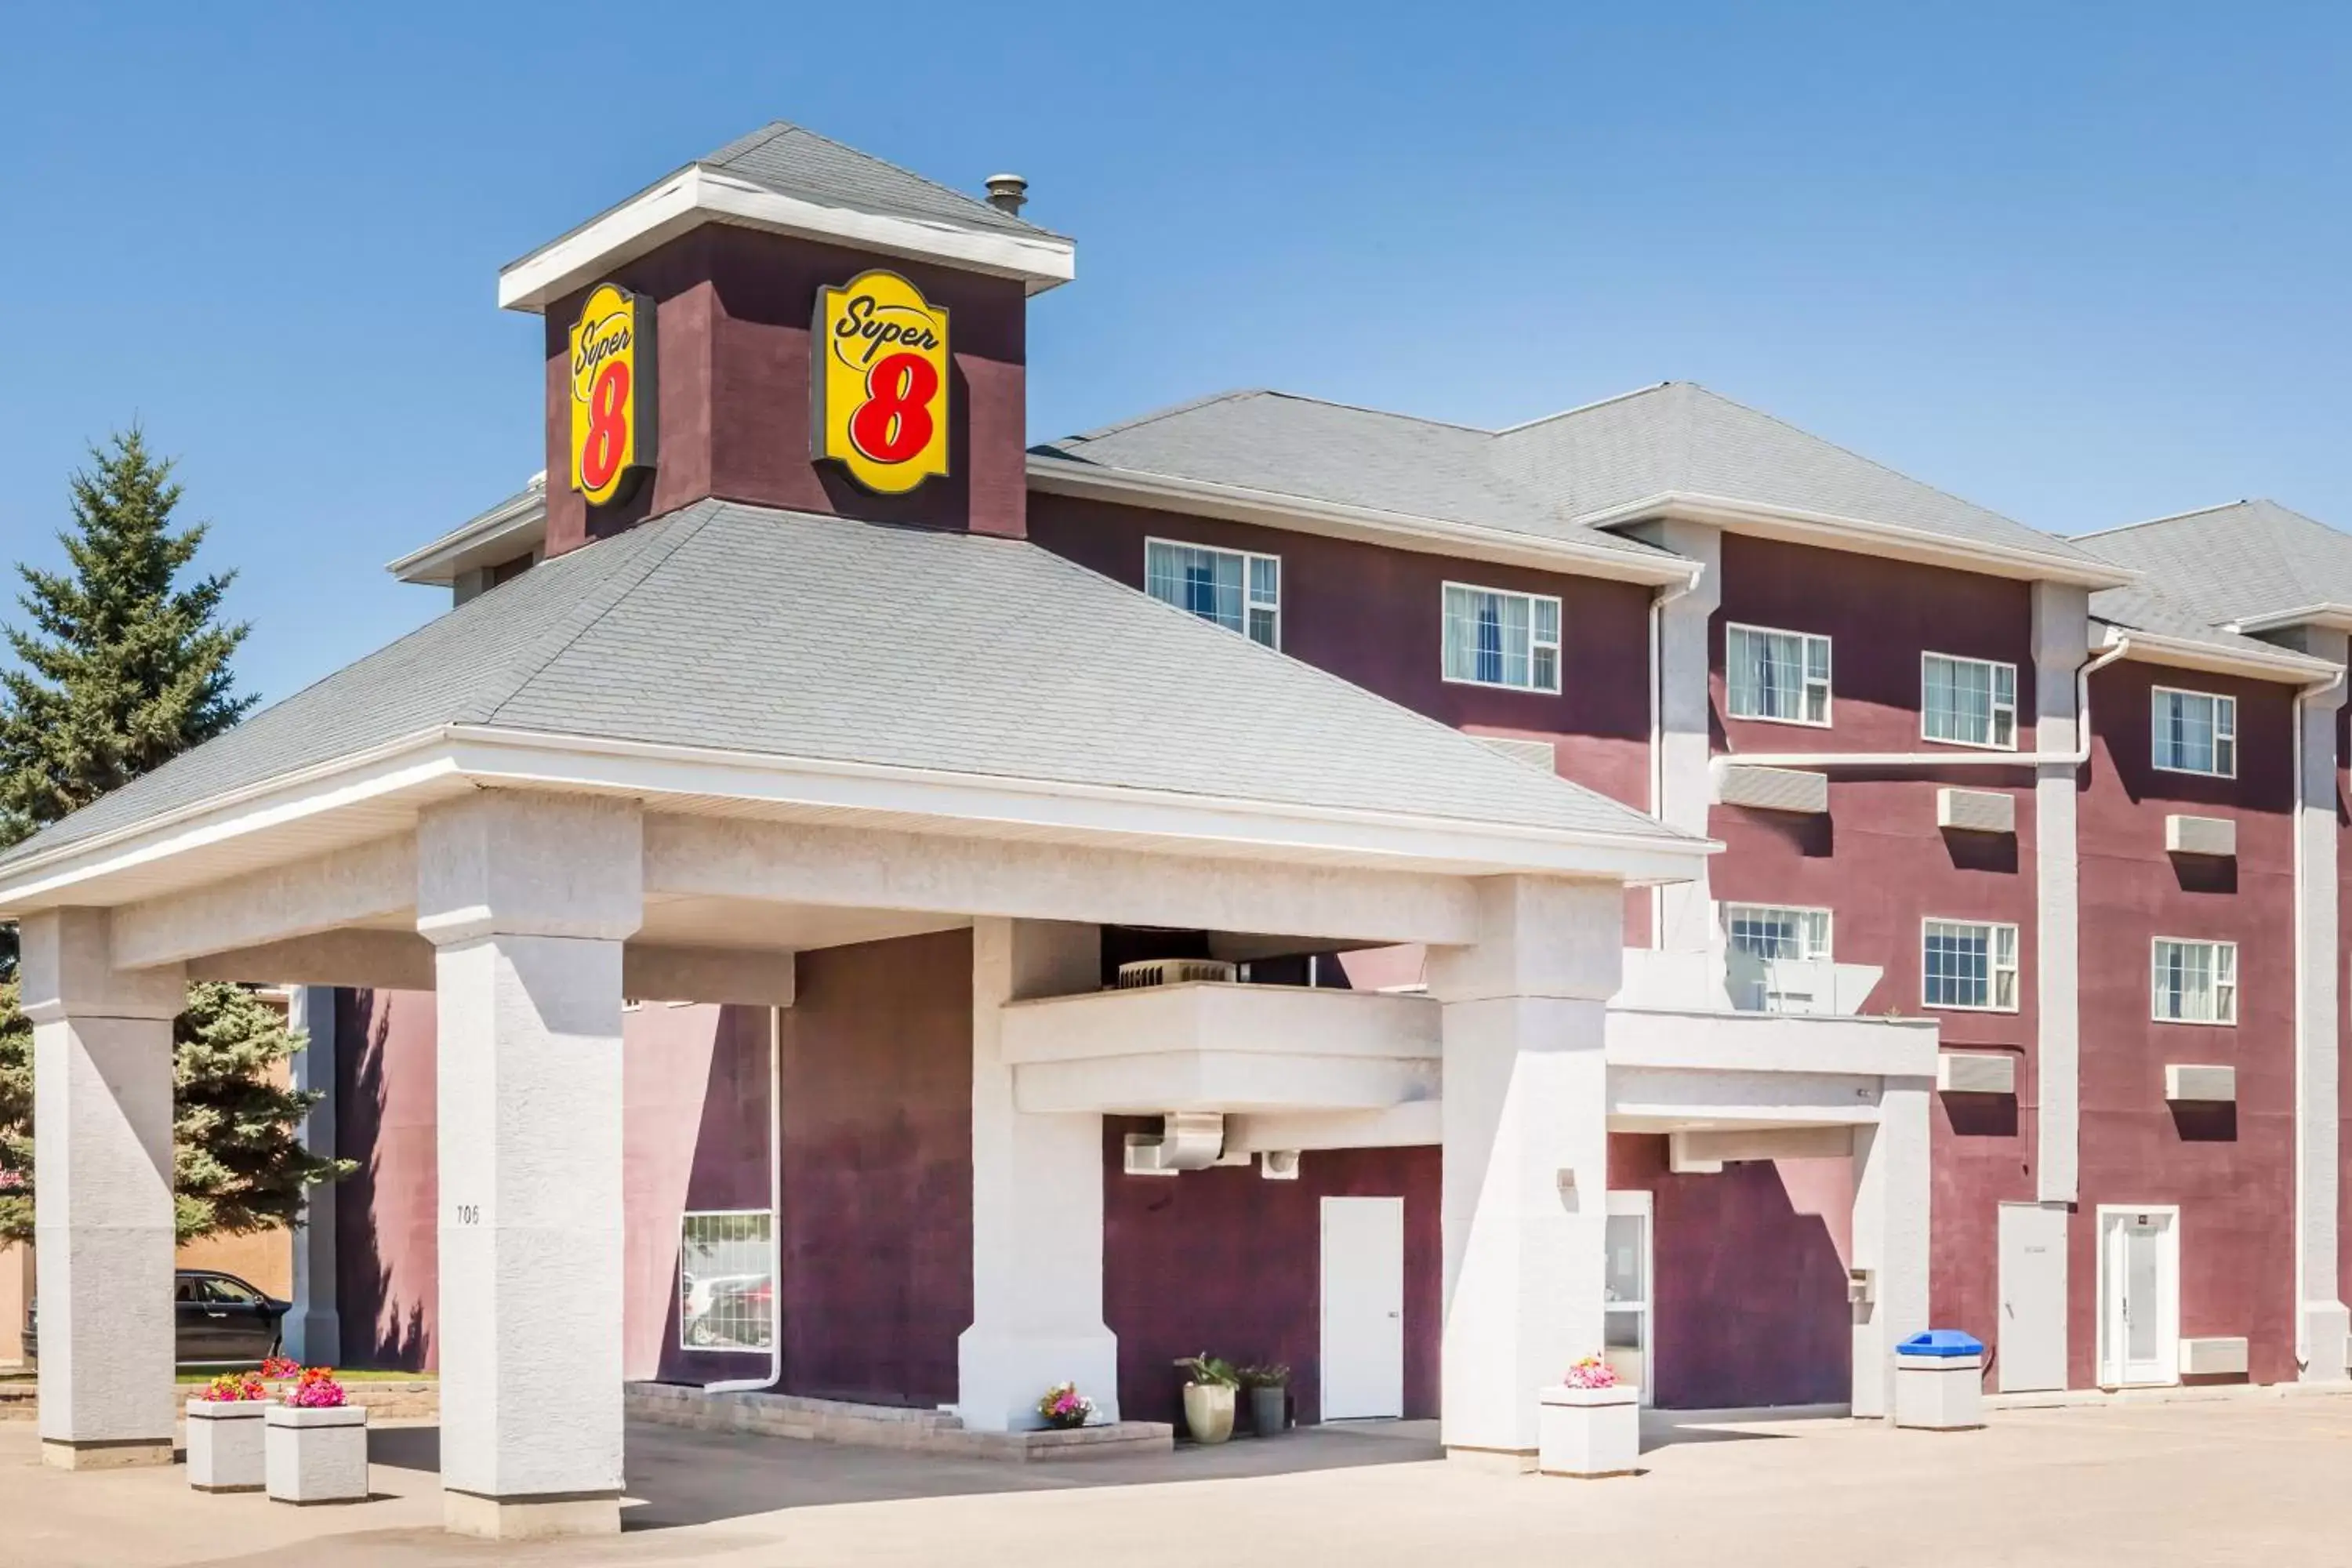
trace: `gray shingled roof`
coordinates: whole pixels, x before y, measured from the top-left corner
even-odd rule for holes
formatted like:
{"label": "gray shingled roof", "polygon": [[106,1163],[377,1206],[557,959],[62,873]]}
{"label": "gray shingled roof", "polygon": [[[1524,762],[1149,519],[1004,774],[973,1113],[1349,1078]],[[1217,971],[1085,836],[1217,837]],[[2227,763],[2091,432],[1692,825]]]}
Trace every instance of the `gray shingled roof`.
{"label": "gray shingled roof", "polygon": [[722,170],[780,194],[862,211],[1033,236],[1049,232],[992,205],[983,199],[934,182],[902,167],[779,120],[695,162],[702,167]]}
{"label": "gray shingled roof", "polygon": [[2192,604],[2144,583],[2122,588],[2098,591],[2091,595],[2090,607],[2095,619],[2128,631],[2141,631],[2196,643],[2224,652],[2276,656],[2285,651],[2279,645],[2224,629]]}
{"label": "gray shingled roof", "polygon": [[749,752],[1682,840],[1689,838],[1582,786],[1542,775],[1446,727],[1020,541],[887,527],[709,500],[543,564],[320,682],[28,840],[0,860],[9,862],[445,724],[713,747]]}
{"label": "gray shingled roof", "polygon": [[1261,391],[1234,392],[1036,447],[1043,457],[1602,543],[1636,546],[1593,525],[1624,505],[1669,491],[1748,501],[1921,531],[1966,542],[2092,562],[2066,542],[1955,498],[1690,383],[1667,383],[1496,433]]}
{"label": "gray shingled roof", "polygon": [[2084,549],[2104,559],[2144,572],[2151,586],[2191,607],[2207,626],[2271,616],[2323,604],[2352,605],[2352,539],[2326,524],[2266,500],[2250,500],[2085,536],[2079,541]]}

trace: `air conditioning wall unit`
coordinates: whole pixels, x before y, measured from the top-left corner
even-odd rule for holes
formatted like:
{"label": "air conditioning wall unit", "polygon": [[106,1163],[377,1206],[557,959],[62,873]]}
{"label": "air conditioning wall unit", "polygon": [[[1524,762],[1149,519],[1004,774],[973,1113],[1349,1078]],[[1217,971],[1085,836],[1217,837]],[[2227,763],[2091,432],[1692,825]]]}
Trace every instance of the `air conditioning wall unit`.
{"label": "air conditioning wall unit", "polygon": [[2234,1066],[2220,1064],[2174,1064],[2166,1065],[2166,1100],[2172,1102],[2234,1103],[2237,1098]]}
{"label": "air conditioning wall unit", "polygon": [[1937,1067],[1937,1088],[1941,1092],[2012,1095],[2016,1092],[2017,1056],[2004,1052],[1966,1051],[1948,1050],[1939,1054]]}
{"label": "air conditioning wall unit", "polygon": [[2236,854],[2236,825],[2233,819],[2186,815],[2168,815],[2166,818],[2166,847],[2168,853],[2219,858],[2234,858]]}
{"label": "air conditioning wall unit", "polygon": [[1117,971],[1115,988],[1124,990],[1197,983],[1235,983],[1238,979],[1238,966],[1235,963],[1202,958],[1164,958],[1138,961],[1121,964]]}

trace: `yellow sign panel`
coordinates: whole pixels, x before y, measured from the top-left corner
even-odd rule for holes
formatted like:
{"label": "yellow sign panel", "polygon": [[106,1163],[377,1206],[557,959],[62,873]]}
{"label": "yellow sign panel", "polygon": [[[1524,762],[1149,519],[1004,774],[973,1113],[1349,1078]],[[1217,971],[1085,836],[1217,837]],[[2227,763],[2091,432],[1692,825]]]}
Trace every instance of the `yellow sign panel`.
{"label": "yellow sign panel", "polygon": [[592,289],[570,334],[570,483],[593,505],[604,506],[626,500],[640,476],[654,466],[656,448],[656,357],[653,346],[654,301],[608,282]]}
{"label": "yellow sign panel", "polygon": [[860,484],[876,492],[898,495],[949,471],[949,312],[929,302],[913,284],[895,273],[876,268],[819,293],[813,331],[815,340],[814,398],[815,455],[840,461]]}

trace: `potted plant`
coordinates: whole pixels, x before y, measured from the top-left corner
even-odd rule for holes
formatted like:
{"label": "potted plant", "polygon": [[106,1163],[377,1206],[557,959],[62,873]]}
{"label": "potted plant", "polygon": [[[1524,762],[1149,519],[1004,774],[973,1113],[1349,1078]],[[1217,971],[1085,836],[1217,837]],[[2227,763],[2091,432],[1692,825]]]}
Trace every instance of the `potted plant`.
{"label": "potted plant", "polygon": [[1036,1405],[1037,1413],[1048,1427],[1059,1430],[1075,1429],[1087,1425],[1096,1415],[1096,1406],[1091,1399],[1078,1393],[1074,1384],[1066,1383],[1050,1388]]}
{"label": "potted plant", "polygon": [[217,1376],[186,1402],[188,1479],[193,1489],[205,1492],[246,1492],[261,1490],[264,1485],[264,1416],[269,1406],[270,1391],[258,1373],[229,1373]]}
{"label": "potted plant", "polygon": [[271,1500],[302,1505],[360,1501],[368,1496],[365,1408],[349,1404],[345,1391],[329,1368],[303,1368],[278,1405],[269,1407],[266,1421],[266,1490]]}
{"label": "potted plant", "polygon": [[1570,1367],[1559,1384],[1539,1393],[1538,1470],[1545,1474],[1591,1479],[1637,1474],[1640,1442],[1638,1386],[1622,1383],[1601,1355],[1587,1355]]}
{"label": "potted plant", "polygon": [[1286,1363],[1274,1363],[1244,1367],[1239,1373],[1240,1384],[1249,1394],[1253,1429],[1262,1437],[1281,1434],[1287,1426],[1287,1384],[1291,1371]]}
{"label": "potted plant", "polygon": [[1230,1363],[1204,1352],[1178,1360],[1174,1364],[1188,1374],[1182,1396],[1187,1428],[1194,1442],[1203,1445],[1221,1444],[1232,1435],[1239,1378]]}

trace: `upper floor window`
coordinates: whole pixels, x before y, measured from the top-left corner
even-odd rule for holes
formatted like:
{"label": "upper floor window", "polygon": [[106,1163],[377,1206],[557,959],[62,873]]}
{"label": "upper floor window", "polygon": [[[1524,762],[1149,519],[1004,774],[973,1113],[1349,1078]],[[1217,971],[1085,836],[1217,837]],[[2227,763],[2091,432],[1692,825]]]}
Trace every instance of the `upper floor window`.
{"label": "upper floor window", "polygon": [[2156,768],[2232,778],[2236,774],[2235,698],[2157,687],[2152,691],[2152,763]]}
{"label": "upper floor window", "polygon": [[2236,1024],[2236,943],[2157,938],[2152,946],[2152,1018],[2157,1021]]}
{"label": "upper floor window", "polygon": [[1727,626],[1726,652],[1727,700],[1730,716],[1826,727],[1830,722],[1831,682],[1831,643],[1828,637],[1734,624]]}
{"label": "upper floor window", "polygon": [[1272,647],[1279,647],[1280,558],[1150,539],[1146,543],[1146,591],[1154,597]]}
{"label": "upper floor window", "polygon": [[[1831,958],[1832,913],[1829,910],[1731,903],[1724,907],[1725,928],[1731,951],[1762,963],[1785,961],[1825,961]],[[1766,1010],[1769,983],[1761,973],[1741,976],[1738,972],[1750,966],[1735,965],[1735,1007],[1748,1011]]]}
{"label": "upper floor window", "polygon": [[2015,924],[1929,920],[1923,922],[1923,1005],[1931,1007],[2014,1012],[2018,1006],[2018,928]]}
{"label": "upper floor window", "polygon": [[2013,750],[2016,745],[2016,666],[2009,664],[1927,653],[1922,655],[1922,735],[1926,740],[1973,746]]}
{"label": "upper floor window", "polygon": [[1493,590],[1449,583],[1444,585],[1443,676],[1447,680],[1554,693],[1560,691],[1560,602],[1558,598]]}

